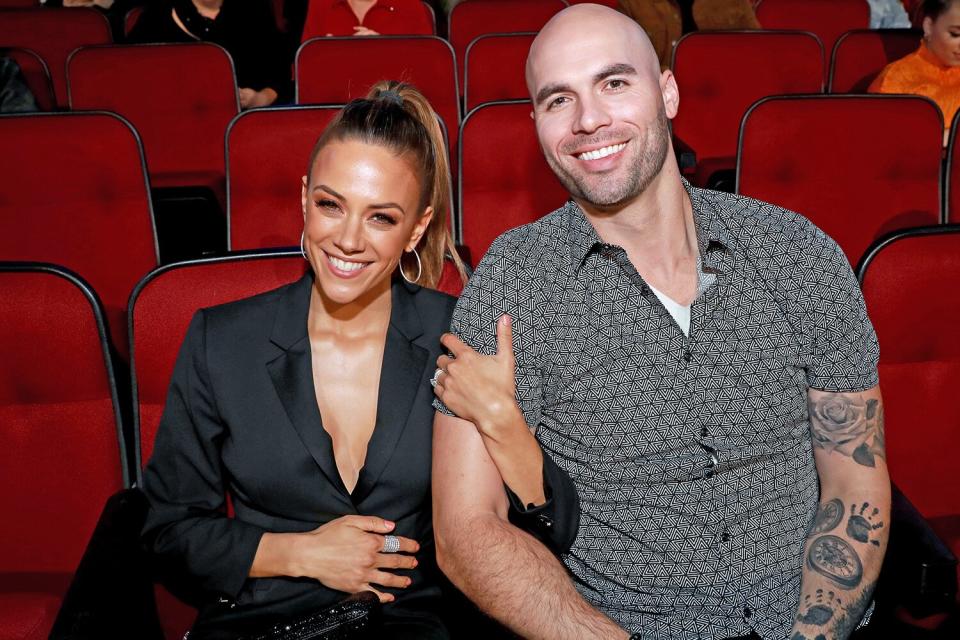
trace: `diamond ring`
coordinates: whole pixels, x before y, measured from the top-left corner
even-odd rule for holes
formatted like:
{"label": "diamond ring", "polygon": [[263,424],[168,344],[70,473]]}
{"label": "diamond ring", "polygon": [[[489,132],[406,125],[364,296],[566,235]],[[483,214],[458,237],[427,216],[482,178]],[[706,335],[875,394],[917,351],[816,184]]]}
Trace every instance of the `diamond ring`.
{"label": "diamond ring", "polygon": [[384,541],[382,551],[384,553],[395,553],[399,551],[400,547],[399,537],[392,535],[384,535]]}

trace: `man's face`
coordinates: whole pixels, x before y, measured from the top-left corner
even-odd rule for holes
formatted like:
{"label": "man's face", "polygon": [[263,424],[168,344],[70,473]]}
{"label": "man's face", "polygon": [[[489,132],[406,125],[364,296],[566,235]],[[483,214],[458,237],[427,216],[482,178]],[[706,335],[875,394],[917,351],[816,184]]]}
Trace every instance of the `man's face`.
{"label": "man's face", "polygon": [[560,180],[574,197],[599,207],[609,207],[627,203],[645,190],[663,167],[669,148],[668,117],[675,115],[675,104],[671,103],[669,114],[664,102],[665,92],[675,91],[675,84],[669,72],[661,76],[627,35],[605,30],[593,30],[592,35],[584,30],[549,38],[531,53],[528,81],[534,100],[534,116],[539,140],[547,161]]}

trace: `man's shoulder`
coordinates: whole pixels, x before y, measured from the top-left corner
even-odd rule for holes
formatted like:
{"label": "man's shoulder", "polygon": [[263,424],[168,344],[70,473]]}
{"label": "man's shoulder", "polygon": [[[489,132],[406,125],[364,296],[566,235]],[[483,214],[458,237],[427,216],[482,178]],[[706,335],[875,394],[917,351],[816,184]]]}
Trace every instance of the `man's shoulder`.
{"label": "man's shoulder", "polygon": [[539,279],[562,268],[562,260],[565,256],[568,264],[570,255],[569,232],[569,213],[566,205],[533,222],[508,230],[496,238],[479,263],[474,278],[483,276],[492,272],[507,272],[513,277]]}

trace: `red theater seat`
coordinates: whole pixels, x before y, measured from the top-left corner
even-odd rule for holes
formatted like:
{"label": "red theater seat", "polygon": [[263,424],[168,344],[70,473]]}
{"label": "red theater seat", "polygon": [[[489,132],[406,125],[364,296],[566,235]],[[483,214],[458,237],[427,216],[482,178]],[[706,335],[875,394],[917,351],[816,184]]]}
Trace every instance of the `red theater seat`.
{"label": "red theater seat", "polygon": [[225,175],[223,146],[226,127],[239,110],[235,77],[231,58],[224,49],[214,44],[198,42],[186,44],[144,44],[81,48],[73,54],[68,63],[71,108],[77,110],[102,109],[118,113],[132,122],[143,138],[152,187],[208,187],[223,201]]}
{"label": "red theater seat", "polygon": [[461,219],[463,242],[469,249],[474,265],[478,262],[496,237],[511,228],[534,221],[562,205],[568,198],[567,192],[558,181],[543,157],[530,116],[531,106],[529,101],[488,103],[475,109],[467,116],[461,128],[459,208]]}
{"label": "red theater seat", "polygon": [[51,265],[0,262],[0,353],[4,354],[0,377],[0,508],[5,515],[0,537],[0,633],[9,638],[47,637],[61,599],[77,566],[107,498],[124,486],[125,459],[116,387],[109,356],[102,308],[91,288],[73,274]]}
{"label": "red theater seat", "polygon": [[337,106],[319,107],[318,106],[252,110],[241,114],[228,127],[226,144],[227,154],[228,249],[241,250],[297,246],[303,224],[301,204],[301,177],[305,174],[311,153],[319,137],[340,110]]}
{"label": "red theater seat", "polygon": [[47,64],[53,80],[57,102],[61,106],[66,106],[68,102],[66,73],[67,59],[71,52],[78,47],[86,45],[108,44],[112,41],[109,22],[103,14],[94,8],[72,8],[64,9],[38,8],[4,11],[0,19],[0,46],[25,48],[36,52]]}
{"label": "red theater seat", "polygon": [[960,132],[960,112],[959,110],[953,121],[951,129],[951,137],[948,149],[948,156],[946,174],[946,203],[947,221],[953,223],[960,223]]}
{"label": "red theater seat", "polygon": [[448,35],[457,57],[458,65],[458,76],[462,81],[467,48],[474,39],[484,34],[507,33],[536,32],[555,14],[567,6],[565,0],[512,0],[508,3],[498,0],[464,0],[454,6],[448,16]]}
{"label": "red theater seat", "polygon": [[871,82],[876,78],[886,65],[907,55],[917,49],[922,32],[905,29],[884,29],[880,30],[858,29],[846,33],[837,41],[832,53],[829,87],[829,93],[866,93]]}
{"label": "red theater seat", "polygon": [[466,57],[464,77],[464,104],[467,111],[485,102],[528,99],[529,95],[526,84],[525,73],[526,58],[536,33],[516,33],[514,34],[491,34],[478,37],[472,41],[466,51]]}
{"label": "red theater seat", "polygon": [[808,33],[751,31],[717,32],[704,31],[689,34],[680,39],[675,48],[672,66],[678,85],[681,101],[678,115],[673,121],[673,132],[679,152],[693,152],[694,167],[685,166],[684,173],[697,186],[713,186],[718,171],[731,172],[735,169],[739,126],[744,114],[753,103],[764,97],[783,94],[816,93],[822,90],[824,67],[822,48],[817,38]]}
{"label": "red theater seat", "polygon": [[838,242],[852,265],[856,265],[874,240],[894,230],[939,223],[941,207],[939,181],[942,146],[942,121],[938,107],[926,98],[901,96],[822,95],[766,98],[755,104],[745,116],[741,129],[737,182],[739,193],[782,206],[804,215]]}
{"label": "red theater seat", "polygon": [[880,343],[880,380],[885,406],[887,459],[892,479],[904,492],[956,555],[960,555],[960,475],[956,474],[957,455],[960,450],[960,399],[955,388],[960,372],[960,341],[952,324],[960,315],[960,299],[955,293],[960,274],[960,227],[952,225],[901,233],[884,242],[869,254],[861,271],[862,290]]}
{"label": "red theater seat", "polygon": [[128,123],[116,115],[104,113],[53,113],[0,116],[0,157],[6,159],[0,178],[0,259],[42,261],[61,264],[76,272],[93,286],[104,303],[113,342],[121,354],[126,354],[126,301],[137,282],[159,262],[142,150],[136,133]]}
{"label": "red theater seat", "polygon": [[833,51],[834,44],[845,32],[855,29],[867,29],[870,25],[870,8],[866,0],[761,0],[756,7],[757,18],[763,29],[792,29],[812,32],[819,37],[827,54]]}
{"label": "red theater seat", "polygon": [[39,7],[40,5],[40,0],[0,0],[0,10]]}
{"label": "red theater seat", "polygon": [[460,121],[459,100],[453,51],[447,41],[432,36],[398,36],[392,37],[336,38],[316,38],[304,43],[297,52],[296,71],[297,104],[343,104],[355,98],[364,97],[372,85],[381,80],[401,80],[415,85],[430,102],[446,127],[449,149],[455,149],[457,130]]}
{"label": "red theater seat", "polygon": [[35,52],[28,49],[18,48],[0,49],[0,55],[12,58],[19,66],[25,82],[28,88],[33,95],[40,111],[54,111],[57,107],[51,75],[46,62]]}

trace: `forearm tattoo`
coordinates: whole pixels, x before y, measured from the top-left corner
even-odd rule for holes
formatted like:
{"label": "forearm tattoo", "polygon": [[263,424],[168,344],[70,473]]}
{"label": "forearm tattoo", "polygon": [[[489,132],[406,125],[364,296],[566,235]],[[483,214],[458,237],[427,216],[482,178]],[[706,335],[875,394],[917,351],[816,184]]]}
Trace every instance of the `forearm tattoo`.
{"label": "forearm tattoo", "polygon": [[885,459],[884,424],[883,404],[876,398],[862,399],[863,394],[845,393],[832,393],[816,399],[811,399],[809,404],[811,433],[814,446],[820,448],[852,457],[855,462],[868,467],[876,467],[876,457]]}
{"label": "forearm tattoo", "polygon": [[[838,497],[820,505],[808,536],[811,540],[806,552],[805,567],[826,578],[837,591],[820,588],[803,596],[796,619],[798,623],[822,628],[835,638],[845,638],[858,624],[871,597],[876,582],[863,586],[864,566],[857,545],[880,547],[881,543],[877,532],[886,525],[880,518],[880,510],[867,502],[852,504],[847,508]],[[790,640],[814,640],[825,637],[821,634],[809,636],[797,631]]]}

